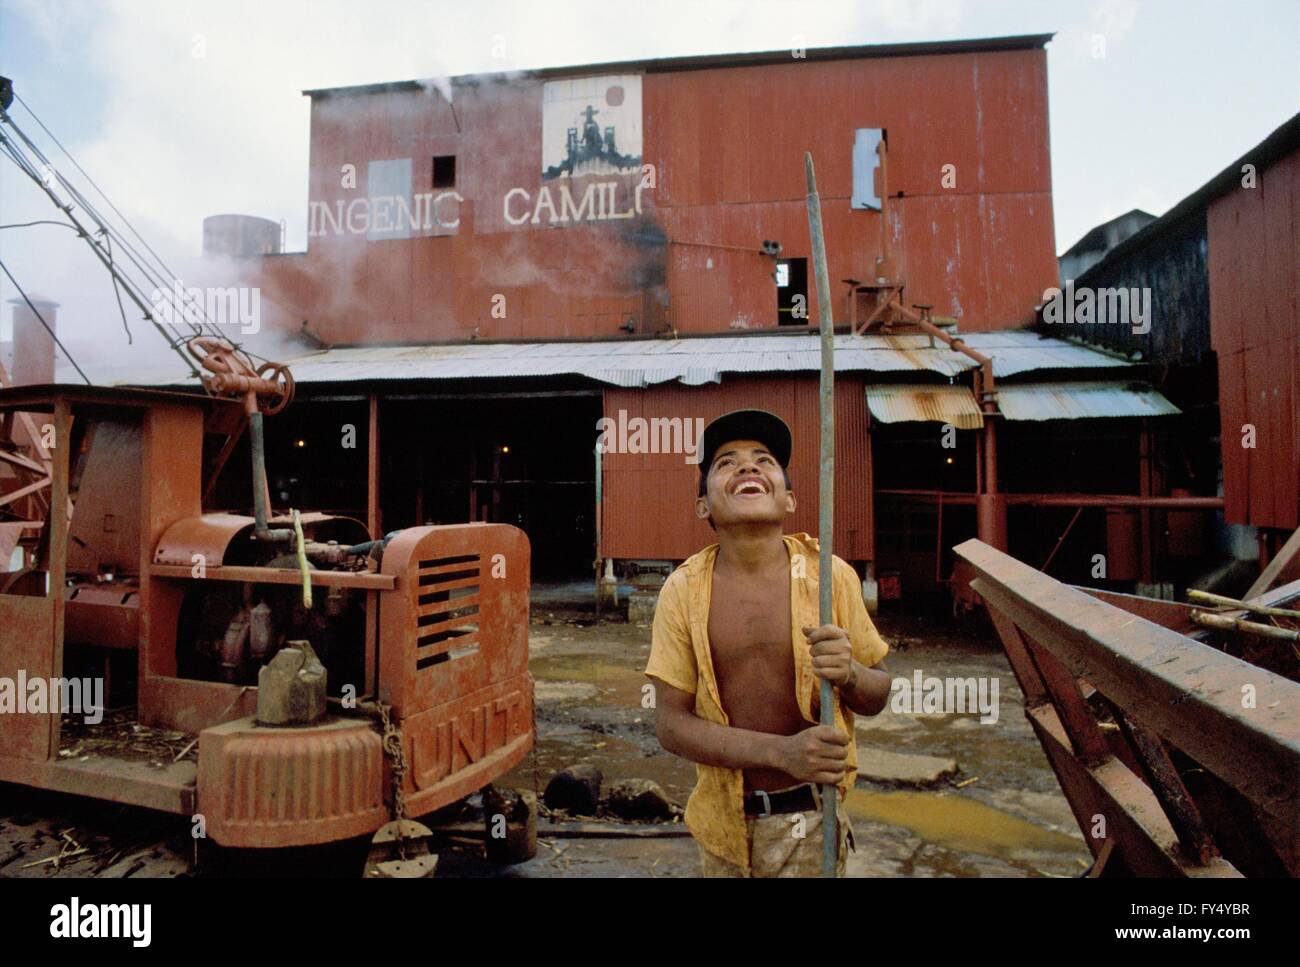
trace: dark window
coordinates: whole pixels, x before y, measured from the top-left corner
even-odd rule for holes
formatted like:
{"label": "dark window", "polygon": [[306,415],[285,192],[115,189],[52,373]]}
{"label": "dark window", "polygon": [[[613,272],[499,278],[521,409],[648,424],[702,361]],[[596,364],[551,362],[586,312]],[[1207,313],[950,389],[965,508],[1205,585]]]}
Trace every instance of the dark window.
{"label": "dark window", "polygon": [[810,311],[807,289],[807,260],[803,258],[776,259],[774,275],[777,288],[778,310],[778,325],[807,325]]}
{"label": "dark window", "polygon": [[456,155],[434,156],[433,161],[432,188],[450,188],[455,186],[456,178]]}

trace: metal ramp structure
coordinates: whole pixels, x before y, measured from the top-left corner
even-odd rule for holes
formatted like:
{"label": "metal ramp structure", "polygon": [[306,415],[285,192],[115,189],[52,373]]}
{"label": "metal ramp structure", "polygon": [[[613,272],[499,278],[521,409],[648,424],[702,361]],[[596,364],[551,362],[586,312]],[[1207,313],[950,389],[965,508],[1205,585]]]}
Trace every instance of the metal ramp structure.
{"label": "metal ramp structure", "polygon": [[[985,603],[1024,696],[1026,713],[1096,860],[1089,876],[1189,877],[1300,876],[1300,683],[1224,652],[1210,632],[1193,621],[1193,606],[1068,586],[978,540],[968,540],[953,549],[976,573],[970,585]],[[1300,581],[1253,599],[1261,605],[1279,605],[1300,597]]]}

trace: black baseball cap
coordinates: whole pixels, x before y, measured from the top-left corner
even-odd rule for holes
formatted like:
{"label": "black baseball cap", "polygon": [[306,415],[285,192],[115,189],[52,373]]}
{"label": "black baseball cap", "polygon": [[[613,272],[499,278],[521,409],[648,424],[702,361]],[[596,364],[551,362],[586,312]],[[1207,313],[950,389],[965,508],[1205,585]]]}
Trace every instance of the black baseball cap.
{"label": "black baseball cap", "polygon": [[756,409],[743,409],[727,413],[710,422],[703,432],[701,449],[700,470],[702,476],[706,476],[716,454],[720,447],[728,441],[746,439],[755,440],[765,445],[783,469],[788,468],[792,449],[792,436],[788,425],[779,417],[769,412]]}

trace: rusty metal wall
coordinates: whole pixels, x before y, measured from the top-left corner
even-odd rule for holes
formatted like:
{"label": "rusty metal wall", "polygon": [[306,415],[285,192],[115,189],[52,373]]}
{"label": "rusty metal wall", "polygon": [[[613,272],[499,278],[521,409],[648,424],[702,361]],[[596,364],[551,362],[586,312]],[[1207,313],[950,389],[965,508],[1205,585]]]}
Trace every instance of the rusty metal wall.
{"label": "rusty metal wall", "polygon": [[[602,557],[682,560],[717,540],[713,530],[693,515],[699,476],[698,465],[686,463],[682,454],[609,452],[603,455]],[[606,389],[604,396],[604,416],[617,421],[621,409],[627,418],[701,418],[705,422],[737,408],[759,407],[777,414],[789,424],[794,441],[790,469],[797,510],[787,521],[786,532],[817,533],[819,434],[817,377],[790,378],[739,378],[695,388],[674,384],[646,389]],[[863,381],[841,378],[836,383],[835,554],[849,561],[862,561],[874,558],[871,518],[871,462]]]}
{"label": "rusty metal wall", "polygon": [[[1212,343],[1219,361],[1220,409],[1226,517],[1227,522],[1288,529],[1296,528],[1300,509],[1300,321],[1300,151],[1294,151],[1258,173],[1257,187],[1233,190],[1213,201],[1207,212]],[[1254,447],[1242,446],[1244,426],[1254,426]]]}
{"label": "rusty metal wall", "polygon": [[[654,187],[644,191],[642,216],[554,226],[509,223],[504,215],[513,188],[539,194],[543,79],[535,77],[478,80],[454,87],[454,111],[431,89],[411,85],[364,92],[319,93],[313,97],[309,200],[333,206],[366,197],[369,161],[410,158],[412,194],[433,191],[432,156],[455,154],[460,203],[444,202],[455,228],[434,227],[422,237],[379,239],[333,231],[310,238],[309,253],[246,260],[246,282],[263,286],[264,324],[295,330],[307,319],[312,330],[332,342],[558,338],[659,331],[669,325],[688,333],[774,326],[777,318],[772,262],[756,253],[763,238],[781,241],[786,257],[809,256],[801,152],[810,149],[817,163],[832,279],[872,277],[882,215],[850,208],[853,134],[863,126],[888,129],[890,209],[891,245],[907,285],[905,300],[933,304],[935,315],[956,317],[966,332],[1030,323],[1033,306],[1056,277],[1048,137],[1045,50],[1032,44],[1019,49],[764,64],[644,73],[641,82],[644,163],[654,167]],[[631,206],[638,179],[614,175],[619,210]],[[589,177],[547,181],[553,191],[567,181],[576,198]],[[955,186],[941,184],[945,165],[954,165]],[[349,187],[347,165],[355,165],[355,187]]]}

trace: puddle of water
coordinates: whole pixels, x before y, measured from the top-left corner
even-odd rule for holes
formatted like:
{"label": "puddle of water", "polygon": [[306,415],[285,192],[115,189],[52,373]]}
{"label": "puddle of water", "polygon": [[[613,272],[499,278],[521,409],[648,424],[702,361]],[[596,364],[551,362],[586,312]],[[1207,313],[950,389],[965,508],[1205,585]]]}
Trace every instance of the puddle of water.
{"label": "puddle of water", "polygon": [[958,794],[906,791],[879,792],[856,787],[849,793],[846,804],[851,818],[885,823],[906,828],[930,842],[948,849],[999,857],[1028,852],[1060,854],[1067,857],[1079,856],[1083,847],[1075,840],[1061,833],[1049,830],[971,798]]}
{"label": "puddle of water", "polygon": [[644,687],[649,682],[641,670],[612,663],[599,657],[569,654],[533,658],[529,666],[535,678],[542,680],[590,683],[601,691],[594,700],[604,704],[640,709]]}

